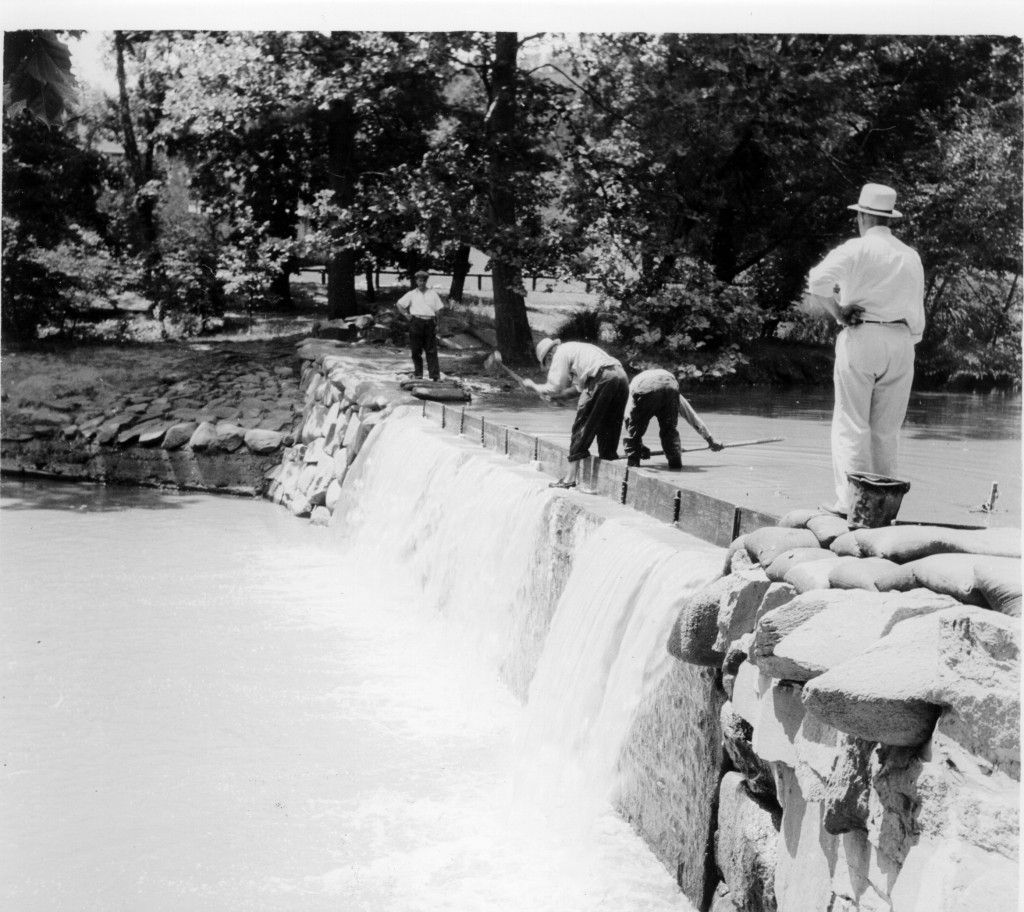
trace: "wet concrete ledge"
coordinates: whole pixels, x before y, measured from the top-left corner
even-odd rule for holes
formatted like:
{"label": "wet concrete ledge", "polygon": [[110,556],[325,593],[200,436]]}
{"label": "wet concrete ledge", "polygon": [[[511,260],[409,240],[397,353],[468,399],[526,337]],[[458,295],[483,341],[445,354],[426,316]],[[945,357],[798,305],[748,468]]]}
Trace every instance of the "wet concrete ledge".
{"label": "wet concrete ledge", "polygon": [[[739,535],[778,522],[778,516],[748,509],[665,481],[643,470],[631,469],[623,461],[609,462],[592,457],[585,461],[580,474],[581,482],[601,495],[677,527],[682,531],[721,547],[728,547]],[[488,419],[486,415],[467,413],[463,407],[425,400],[419,405],[422,415],[452,433],[480,442],[481,447],[503,453],[516,463],[537,463],[540,470],[557,477],[562,474],[567,464],[568,446],[547,441]]]}

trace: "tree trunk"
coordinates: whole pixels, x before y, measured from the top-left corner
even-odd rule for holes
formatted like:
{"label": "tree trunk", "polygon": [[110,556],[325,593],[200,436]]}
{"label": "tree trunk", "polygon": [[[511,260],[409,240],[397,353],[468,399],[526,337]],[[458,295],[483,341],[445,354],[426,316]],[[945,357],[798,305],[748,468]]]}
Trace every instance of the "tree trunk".
{"label": "tree trunk", "polygon": [[[328,135],[327,139],[328,155],[329,189],[334,190],[334,203],[341,208],[350,208],[355,200],[354,152],[355,148],[356,118],[351,102],[346,99],[333,101],[328,109]],[[356,252],[348,249],[331,253],[327,268],[328,288],[328,319],[335,319],[358,315],[358,310],[355,287],[356,271]]]}
{"label": "tree trunk", "polygon": [[516,81],[517,35],[513,32],[498,32],[495,37],[495,57],[492,73],[492,95],[490,108],[485,122],[488,150],[488,181],[489,217],[492,236],[500,239],[491,252],[493,294],[497,343],[503,360],[512,365],[525,365],[533,362],[533,340],[527,317],[521,267],[517,261],[514,240],[510,248],[509,239],[515,237],[517,219],[514,180],[515,162],[506,150],[513,149],[517,110]]}
{"label": "tree trunk", "polygon": [[449,292],[449,299],[458,303],[462,303],[465,281],[468,274],[470,265],[470,246],[465,244],[460,246],[456,253],[452,267],[452,279]]}
{"label": "tree trunk", "polygon": [[156,199],[153,194],[141,192],[153,175],[152,162],[152,149],[148,149],[144,159],[137,142],[132,115],[125,68],[125,53],[128,47],[127,37],[123,31],[114,31],[114,39],[118,93],[118,110],[125,157],[134,193],[133,207],[138,225],[137,248],[142,253],[147,286],[151,282],[160,262],[155,211]]}
{"label": "tree trunk", "polygon": [[372,266],[367,266],[365,270],[366,296],[367,303],[376,303],[375,271]]}

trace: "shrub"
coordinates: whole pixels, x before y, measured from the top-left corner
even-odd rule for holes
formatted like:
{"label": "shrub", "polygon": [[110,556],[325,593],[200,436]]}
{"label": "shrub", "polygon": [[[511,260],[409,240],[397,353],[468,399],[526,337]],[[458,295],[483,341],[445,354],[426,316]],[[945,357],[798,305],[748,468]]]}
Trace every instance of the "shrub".
{"label": "shrub", "polygon": [[723,282],[715,278],[709,266],[697,261],[690,261],[677,268],[675,282],[647,297],[624,301],[608,314],[613,314],[618,337],[631,364],[638,368],[658,366],[674,371],[680,378],[701,379],[718,379],[733,373],[746,359],[742,351],[744,344],[759,338],[765,317],[750,298],[750,292],[743,286]]}

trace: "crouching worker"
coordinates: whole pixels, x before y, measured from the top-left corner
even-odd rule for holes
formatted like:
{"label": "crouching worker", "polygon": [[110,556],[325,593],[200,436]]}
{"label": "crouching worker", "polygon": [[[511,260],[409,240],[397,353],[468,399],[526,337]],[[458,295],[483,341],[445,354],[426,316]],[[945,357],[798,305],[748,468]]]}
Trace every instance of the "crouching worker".
{"label": "crouching worker", "polygon": [[579,397],[575,419],[572,428],[567,473],[550,487],[571,488],[576,486],[581,461],[588,456],[591,444],[596,438],[599,458],[606,460],[618,459],[618,442],[629,394],[628,380],[622,364],[595,345],[581,342],[562,342],[557,339],[544,339],[537,345],[536,354],[541,366],[548,368],[547,381],[540,385],[527,378],[523,384],[547,400],[558,401]]}
{"label": "crouching worker", "polygon": [[717,451],[723,448],[714,438],[686,399],[680,394],[677,380],[669,371],[662,369],[650,369],[637,374],[629,386],[631,408],[625,420],[624,447],[628,466],[639,466],[642,459],[650,455],[641,442],[652,419],[657,419],[661,444],[670,469],[679,470],[682,466],[678,418],[680,414],[708,444],[711,450]]}

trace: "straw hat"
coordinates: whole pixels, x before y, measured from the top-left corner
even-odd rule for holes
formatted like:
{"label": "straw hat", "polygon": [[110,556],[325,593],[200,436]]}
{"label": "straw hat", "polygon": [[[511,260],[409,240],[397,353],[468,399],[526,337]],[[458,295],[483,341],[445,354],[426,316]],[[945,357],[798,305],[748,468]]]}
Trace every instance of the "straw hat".
{"label": "straw hat", "polygon": [[536,347],[536,355],[539,363],[543,365],[545,358],[554,347],[560,344],[560,339],[545,338],[540,341]]}
{"label": "straw hat", "polygon": [[888,186],[874,183],[868,183],[863,186],[858,203],[846,208],[867,214],[895,218],[900,218],[902,214],[894,208],[896,197],[896,191]]}

